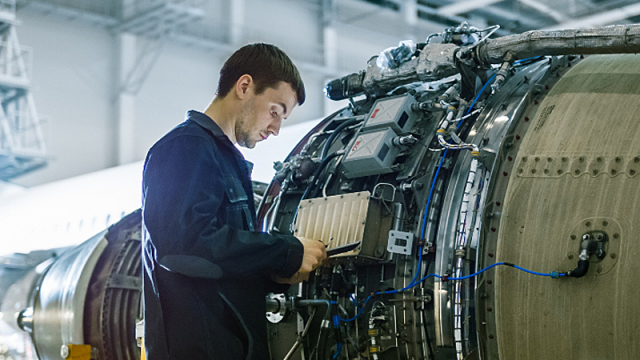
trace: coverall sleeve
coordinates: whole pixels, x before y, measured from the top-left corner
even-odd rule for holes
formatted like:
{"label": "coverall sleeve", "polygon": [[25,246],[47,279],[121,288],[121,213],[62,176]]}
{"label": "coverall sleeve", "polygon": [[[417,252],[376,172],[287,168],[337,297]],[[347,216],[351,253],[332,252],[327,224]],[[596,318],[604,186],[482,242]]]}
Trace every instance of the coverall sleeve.
{"label": "coverall sleeve", "polygon": [[237,229],[221,223],[218,215],[224,210],[225,184],[221,166],[213,152],[217,150],[206,140],[197,136],[183,135],[170,140],[158,146],[147,156],[143,177],[143,220],[155,248],[156,259],[160,265],[170,270],[190,276],[212,278],[234,278],[250,276],[268,276],[274,274],[283,277],[292,277],[301,266],[304,249],[300,241],[295,237],[286,235],[274,235]]}

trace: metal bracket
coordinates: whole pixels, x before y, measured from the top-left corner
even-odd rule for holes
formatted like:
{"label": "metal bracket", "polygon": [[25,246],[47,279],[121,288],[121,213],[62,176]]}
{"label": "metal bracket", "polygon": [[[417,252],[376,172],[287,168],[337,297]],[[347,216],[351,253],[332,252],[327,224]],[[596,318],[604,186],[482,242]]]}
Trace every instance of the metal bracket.
{"label": "metal bracket", "polygon": [[267,295],[269,300],[276,300],[279,304],[278,308],[276,312],[267,312],[266,315],[268,321],[275,324],[280,322],[283,320],[287,310],[285,305],[286,301],[286,298],[284,294],[275,294],[271,293]]}
{"label": "metal bracket", "polygon": [[411,253],[414,238],[413,237],[413,233],[394,230],[391,230],[389,233],[387,251],[391,253],[395,253],[399,254],[410,255]]}

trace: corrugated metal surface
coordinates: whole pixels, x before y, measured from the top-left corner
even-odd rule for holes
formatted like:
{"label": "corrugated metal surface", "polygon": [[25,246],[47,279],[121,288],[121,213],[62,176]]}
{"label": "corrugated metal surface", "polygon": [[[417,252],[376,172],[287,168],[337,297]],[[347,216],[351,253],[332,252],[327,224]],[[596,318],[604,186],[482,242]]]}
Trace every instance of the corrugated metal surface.
{"label": "corrugated metal surface", "polygon": [[607,256],[603,261],[593,263],[584,278],[553,279],[533,276],[506,268],[497,269],[495,285],[497,338],[501,359],[640,359],[640,341],[636,338],[640,327],[640,277],[640,262],[636,261],[640,253],[640,206],[640,122],[638,116],[640,105],[640,57],[636,55],[617,56],[593,56],[586,59],[566,74],[553,88],[541,104],[523,141],[514,168],[516,175],[510,179],[504,203],[496,255],[498,261],[508,261],[536,271],[549,272],[553,270],[565,271],[575,268],[582,234],[588,231],[605,231],[609,237]]}
{"label": "corrugated metal surface", "polygon": [[[320,240],[326,245],[328,249],[357,242],[363,240],[365,224],[369,212],[370,194],[367,190],[362,192],[305,200],[301,203],[295,227],[294,234],[296,236]],[[346,254],[358,254],[357,249]]]}

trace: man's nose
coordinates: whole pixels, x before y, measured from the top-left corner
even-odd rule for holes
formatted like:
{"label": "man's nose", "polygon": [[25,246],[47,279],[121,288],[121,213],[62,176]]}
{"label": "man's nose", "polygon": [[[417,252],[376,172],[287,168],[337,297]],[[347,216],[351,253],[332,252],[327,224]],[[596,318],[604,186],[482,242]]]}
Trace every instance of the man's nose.
{"label": "man's nose", "polygon": [[281,125],[281,121],[279,120],[278,120],[271,124],[271,125],[268,129],[269,132],[275,136],[278,136]]}

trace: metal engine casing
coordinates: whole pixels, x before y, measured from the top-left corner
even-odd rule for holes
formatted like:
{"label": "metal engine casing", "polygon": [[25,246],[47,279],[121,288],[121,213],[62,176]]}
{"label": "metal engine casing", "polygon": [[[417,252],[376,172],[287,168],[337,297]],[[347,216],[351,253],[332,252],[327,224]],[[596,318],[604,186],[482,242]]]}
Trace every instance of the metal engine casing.
{"label": "metal engine casing", "polygon": [[[396,221],[379,239],[399,231],[412,233],[415,240],[410,255],[388,253],[372,262],[360,263],[355,256],[345,256],[316,271],[315,276],[286,296],[301,299],[323,298],[335,302],[342,319],[355,318],[340,324],[343,337],[350,358],[391,359],[547,359],[604,358],[629,359],[640,357],[640,348],[625,345],[634,341],[623,330],[640,326],[640,313],[632,308],[638,287],[622,286],[623,281],[640,282],[637,267],[627,251],[635,247],[628,235],[640,220],[640,214],[634,205],[639,199],[640,149],[632,139],[640,137],[640,127],[633,114],[640,87],[632,81],[640,72],[637,55],[598,55],[583,59],[571,56],[550,57],[518,68],[502,85],[498,93],[481,96],[482,111],[461,127],[460,139],[479,147],[478,170],[472,184],[470,211],[460,215],[473,157],[469,151],[452,152],[443,159],[441,153],[428,151],[438,147],[434,133],[445,111],[435,108],[418,117],[408,133],[418,137],[418,144],[401,148],[390,172],[371,170],[368,175],[350,176],[346,160],[330,162],[327,172],[336,175],[319,179],[329,199],[365,191],[384,199],[379,206]],[[338,351],[331,327],[324,328],[311,308],[297,307],[288,313],[280,323],[270,325],[272,359],[282,359],[292,348],[307,321],[310,350],[295,350],[290,359],[308,358],[316,350],[327,359]],[[565,272],[576,267],[581,236],[595,231],[608,234],[607,257],[591,260],[593,264],[584,279],[538,277],[507,267],[496,267],[467,280],[447,281],[457,271],[466,276],[497,262],[509,262],[540,273]],[[292,219],[286,213],[301,199],[295,189],[289,189],[275,218],[281,229]],[[374,103],[362,100],[356,108],[343,109],[337,119],[369,114]],[[348,148],[362,131],[346,134],[332,146],[332,152]],[[609,341],[590,329],[609,328],[615,341]],[[391,185],[395,196],[375,194],[381,184]],[[459,248],[461,221],[467,224],[465,247]],[[432,86],[441,88],[430,98],[435,99],[452,86],[453,82]],[[443,275],[443,279],[431,277],[411,288],[413,281],[429,274]],[[322,126],[314,139],[322,148]],[[329,118],[324,124],[325,131],[336,127]],[[262,205],[264,213],[272,204],[266,200]],[[304,143],[314,157],[314,146]],[[583,324],[572,333],[571,324]],[[324,240],[323,234],[306,233]],[[402,215],[395,216],[398,202]],[[342,278],[334,289],[335,276]],[[572,341],[565,341],[569,330]],[[322,203],[325,197],[311,200]]]}

